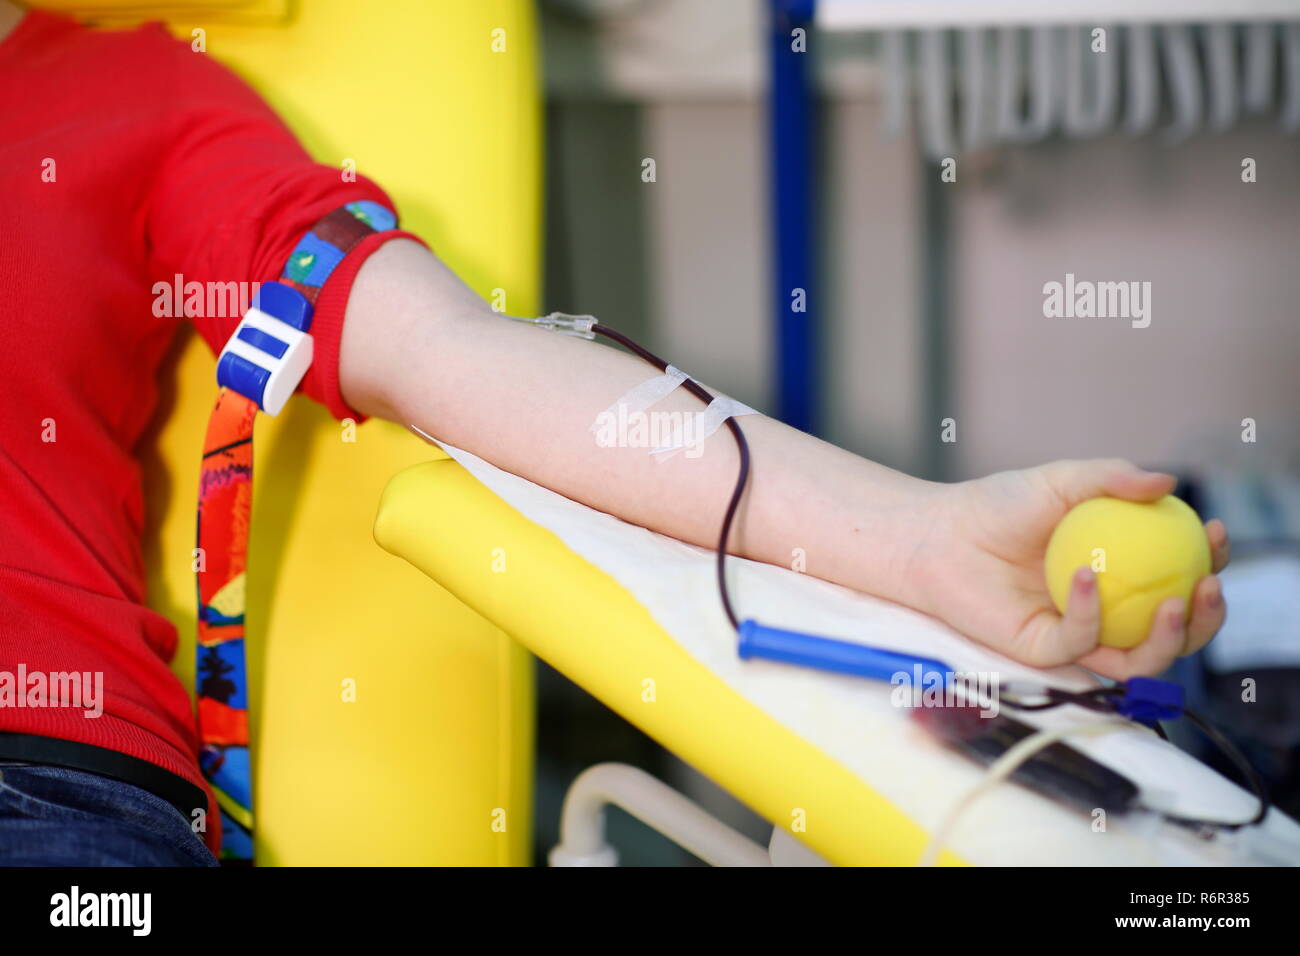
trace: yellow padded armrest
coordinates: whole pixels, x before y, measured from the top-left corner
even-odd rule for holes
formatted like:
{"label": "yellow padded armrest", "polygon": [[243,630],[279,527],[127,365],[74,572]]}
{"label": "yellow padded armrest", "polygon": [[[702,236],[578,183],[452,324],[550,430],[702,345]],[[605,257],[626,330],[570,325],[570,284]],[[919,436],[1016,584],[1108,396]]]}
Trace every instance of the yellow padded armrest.
{"label": "yellow padded armrest", "polygon": [[793,834],[829,860],[842,864],[914,864],[927,840],[923,830],[850,771],[745,699],[683,649],[616,580],[569,549],[553,532],[529,521],[449,458],[400,471],[384,490],[374,532],[380,546],[410,562],[484,617],[773,822],[789,829],[793,821],[806,820],[806,832]]}

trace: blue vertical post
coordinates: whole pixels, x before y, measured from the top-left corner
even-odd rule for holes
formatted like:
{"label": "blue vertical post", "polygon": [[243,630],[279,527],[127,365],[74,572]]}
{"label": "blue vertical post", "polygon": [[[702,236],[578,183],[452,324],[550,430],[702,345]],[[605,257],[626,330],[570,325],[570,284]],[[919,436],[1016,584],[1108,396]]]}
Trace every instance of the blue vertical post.
{"label": "blue vertical post", "polygon": [[817,417],[817,342],[815,321],[812,174],[813,138],[813,98],[810,50],[796,51],[794,31],[801,27],[808,43],[816,0],[769,0],[770,18],[769,40],[770,76],[769,122],[774,263],[773,300],[774,333],[774,382],[777,417],[796,428],[813,432]]}

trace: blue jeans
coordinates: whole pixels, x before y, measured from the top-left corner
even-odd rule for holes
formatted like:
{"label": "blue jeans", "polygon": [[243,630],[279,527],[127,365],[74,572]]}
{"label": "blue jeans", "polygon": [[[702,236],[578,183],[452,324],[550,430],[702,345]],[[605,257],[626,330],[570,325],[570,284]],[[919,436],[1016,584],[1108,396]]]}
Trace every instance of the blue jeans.
{"label": "blue jeans", "polygon": [[0,866],[217,866],[216,860],[177,808],[144,789],[96,774],[42,764],[0,760]]}

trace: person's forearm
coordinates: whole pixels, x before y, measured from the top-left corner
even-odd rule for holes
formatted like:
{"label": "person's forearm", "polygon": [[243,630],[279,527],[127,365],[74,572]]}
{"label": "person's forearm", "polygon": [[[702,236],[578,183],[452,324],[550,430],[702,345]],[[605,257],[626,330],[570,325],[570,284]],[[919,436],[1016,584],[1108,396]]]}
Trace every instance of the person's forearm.
{"label": "person's forearm", "polygon": [[[347,312],[339,370],[344,397],[358,411],[417,426],[438,438],[573,499],[626,520],[699,545],[714,546],[739,463],[733,440],[725,426],[708,438],[698,458],[679,453],[662,462],[645,447],[602,447],[590,429],[597,415],[635,385],[658,373],[642,360],[612,348],[530,327],[496,314],[432,256],[415,243],[393,240],[370,257],[356,278]],[[733,554],[790,567],[800,549],[807,573],[905,603],[918,604],[909,573],[910,554],[926,530],[926,514],[936,486],[885,468],[759,414],[739,419],[752,450],[752,478],[730,543]],[[697,413],[704,405],[680,387],[652,408],[655,413]]]}

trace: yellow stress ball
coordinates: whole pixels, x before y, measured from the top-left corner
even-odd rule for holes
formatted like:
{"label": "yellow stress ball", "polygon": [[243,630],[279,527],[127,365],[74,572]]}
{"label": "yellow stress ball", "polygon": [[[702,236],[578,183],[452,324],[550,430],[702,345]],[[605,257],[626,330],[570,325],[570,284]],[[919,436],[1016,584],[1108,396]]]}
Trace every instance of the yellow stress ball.
{"label": "yellow stress ball", "polygon": [[1055,528],[1045,555],[1045,574],[1050,594],[1058,611],[1064,613],[1074,572],[1086,565],[1096,572],[1102,615],[1100,644],[1125,649],[1141,643],[1150,631],[1156,609],[1164,600],[1181,596],[1190,610],[1194,585],[1212,569],[1209,545],[1203,525],[1193,509],[1171,494],[1151,503],[1138,503],[1107,497],[1093,498],[1072,508]]}

